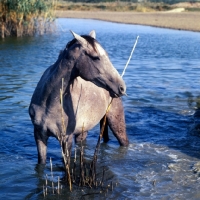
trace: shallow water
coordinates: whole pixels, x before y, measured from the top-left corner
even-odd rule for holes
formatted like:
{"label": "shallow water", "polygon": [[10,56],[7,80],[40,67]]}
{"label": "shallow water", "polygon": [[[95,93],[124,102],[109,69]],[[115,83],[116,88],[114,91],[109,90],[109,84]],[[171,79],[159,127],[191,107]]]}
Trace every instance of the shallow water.
{"label": "shallow water", "polygon": [[[128,135],[130,142],[129,148],[121,148],[110,132],[110,141],[106,144],[102,144],[99,157],[100,165],[107,165],[107,172],[108,180],[117,183],[112,191],[103,194],[86,196],[87,199],[200,199],[200,175],[198,170],[194,170],[200,160],[200,138],[193,135],[188,131],[193,123],[193,115],[198,105],[198,99],[200,95],[200,33],[172,30],[135,25],[128,25],[91,20],[73,19],[58,19],[57,24],[57,31],[50,35],[22,38],[11,38],[0,41],[0,167],[0,199],[43,199],[43,185],[45,181],[45,174],[50,174],[50,168],[49,161],[43,171],[37,168],[37,155],[32,126],[28,113],[28,108],[33,91],[44,70],[55,61],[60,51],[72,37],[69,31],[70,29],[80,34],[89,33],[92,29],[96,30],[98,40],[107,51],[113,64],[121,73],[129,56],[137,35],[139,35],[138,43],[124,77],[127,87],[128,97],[123,97]],[[54,177],[63,176],[60,148],[58,142],[51,137],[48,147],[48,159],[52,157],[54,169]],[[98,126],[89,132],[85,147],[85,155],[89,160],[93,154],[99,132]],[[78,189],[69,194],[68,189],[63,188],[60,195],[48,195],[47,199],[66,199],[66,195],[70,199],[78,199],[85,192]]]}

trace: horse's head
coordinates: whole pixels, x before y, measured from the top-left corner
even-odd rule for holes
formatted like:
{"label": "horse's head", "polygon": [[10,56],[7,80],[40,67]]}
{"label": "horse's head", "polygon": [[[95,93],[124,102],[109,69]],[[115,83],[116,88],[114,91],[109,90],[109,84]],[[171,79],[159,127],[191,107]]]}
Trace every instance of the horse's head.
{"label": "horse's head", "polygon": [[75,67],[77,75],[86,80],[92,82],[98,86],[102,87],[109,91],[111,96],[114,97],[118,97],[124,95],[126,91],[126,86],[122,78],[114,67],[109,59],[108,55],[106,52],[99,43],[95,40],[96,35],[94,31],[92,31],[89,35],[85,35],[81,36],[73,32],[72,33],[74,37],[74,41],[73,39],[67,46],[70,51],[70,49],[76,54],[75,57],[76,61],[75,63]]}

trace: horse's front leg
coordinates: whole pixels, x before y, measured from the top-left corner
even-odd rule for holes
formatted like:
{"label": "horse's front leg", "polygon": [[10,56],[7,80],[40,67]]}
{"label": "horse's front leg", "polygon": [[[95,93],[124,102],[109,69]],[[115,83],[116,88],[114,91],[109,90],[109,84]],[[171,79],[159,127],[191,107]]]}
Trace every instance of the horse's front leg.
{"label": "horse's front leg", "polygon": [[126,132],[126,126],[124,112],[123,106],[121,98],[114,98],[111,105],[110,109],[107,115],[107,119],[108,125],[112,131],[114,135],[117,139],[121,146],[128,146],[129,142],[128,139]]}
{"label": "horse's front leg", "polygon": [[34,135],[37,147],[38,155],[38,164],[46,164],[46,158],[47,148],[47,144],[48,136],[47,135],[42,133],[42,132],[39,128],[35,127],[34,128]]}

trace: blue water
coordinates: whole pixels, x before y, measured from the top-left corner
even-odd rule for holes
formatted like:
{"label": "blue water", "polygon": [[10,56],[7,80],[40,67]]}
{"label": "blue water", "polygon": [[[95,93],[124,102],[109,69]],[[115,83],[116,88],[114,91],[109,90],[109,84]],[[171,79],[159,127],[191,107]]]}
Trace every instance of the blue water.
{"label": "blue water", "polygon": [[[44,70],[56,60],[59,53],[72,38],[70,30],[82,34],[88,34],[92,29],[96,30],[98,40],[108,53],[112,62],[117,69],[121,73],[129,56],[136,38],[139,34],[139,40],[130,63],[124,76],[127,87],[128,97],[123,97],[128,136],[130,141],[129,148],[120,148],[115,138],[110,134],[110,141],[106,144],[102,144],[99,157],[99,162],[107,166],[109,179],[116,183],[114,190],[105,194],[93,195],[88,196],[87,199],[136,199],[140,200],[147,199],[200,199],[200,175],[198,165],[200,161],[200,138],[191,133],[190,129],[194,121],[193,115],[199,104],[200,88],[200,33],[165,29],[145,26],[120,24],[93,20],[71,19],[57,19],[57,27],[54,33],[42,36],[22,38],[7,38],[0,41],[0,179],[0,199],[43,199],[43,186],[45,182],[45,175],[50,173],[49,161],[43,170],[38,170],[37,161],[37,155],[32,126],[28,113],[28,108],[33,91]],[[51,138],[48,145],[48,159],[52,157],[55,177],[63,175],[60,147],[56,139]],[[88,158],[92,157],[99,132],[99,126],[90,131],[85,144],[85,153]],[[84,192],[74,190],[70,193],[68,188],[63,188],[60,195],[48,194],[47,199],[79,199]]]}

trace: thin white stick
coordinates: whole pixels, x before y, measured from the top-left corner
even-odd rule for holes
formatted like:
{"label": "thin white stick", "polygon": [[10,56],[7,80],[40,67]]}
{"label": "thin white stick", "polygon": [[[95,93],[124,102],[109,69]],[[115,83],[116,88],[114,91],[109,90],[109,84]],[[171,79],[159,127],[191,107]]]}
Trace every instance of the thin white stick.
{"label": "thin white stick", "polygon": [[45,186],[43,184],[43,195],[45,198]]}
{"label": "thin white stick", "polygon": [[52,162],[52,158],[50,156],[50,161],[51,173],[52,185],[52,189],[54,195],[54,188],[53,175],[53,169]]}
{"label": "thin white stick", "polygon": [[57,22],[57,23],[59,26],[62,32],[68,32],[70,30],[68,29],[63,29],[62,25],[61,24]]}
{"label": "thin white stick", "polygon": [[53,173],[52,160],[50,156],[50,162],[51,174],[53,180]]}
{"label": "thin white stick", "polygon": [[54,182],[52,180],[52,191],[54,195]]}
{"label": "thin white stick", "polygon": [[60,184],[59,181],[60,183],[60,177],[58,175],[58,194],[60,194],[60,186],[59,188]]}
{"label": "thin white stick", "polygon": [[75,153],[74,162],[76,162],[76,147],[75,149]]}
{"label": "thin white stick", "polygon": [[48,175],[46,173],[46,194],[47,196],[47,192],[48,182]]}
{"label": "thin white stick", "polygon": [[127,62],[121,75],[122,78],[125,73],[125,71],[131,59],[133,53],[137,44],[137,43],[139,36],[137,36],[135,43],[132,49],[131,53]]}

